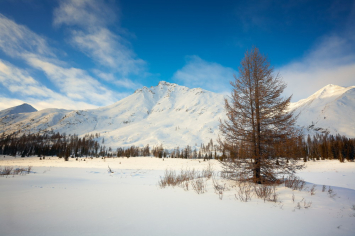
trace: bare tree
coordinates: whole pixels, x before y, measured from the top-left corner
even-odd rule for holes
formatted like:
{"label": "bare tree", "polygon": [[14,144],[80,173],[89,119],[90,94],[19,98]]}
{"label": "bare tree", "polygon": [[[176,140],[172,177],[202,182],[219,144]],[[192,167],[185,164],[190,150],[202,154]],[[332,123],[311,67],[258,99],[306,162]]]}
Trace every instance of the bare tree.
{"label": "bare tree", "polygon": [[[225,99],[225,107],[228,119],[220,122],[220,130],[222,137],[218,140],[226,156],[221,157],[225,175],[231,178],[242,179],[259,183],[272,182],[277,180],[280,175],[293,174],[297,169],[301,169],[303,165],[298,165],[295,159],[302,148],[302,139],[300,134],[294,126],[296,118],[292,113],[287,113],[287,109],[291,99],[291,96],[285,99],[281,95],[286,85],[280,78],[279,74],[275,74],[267,58],[259,52],[258,48],[254,47],[251,51],[247,51],[239,69],[239,75],[235,76],[235,81],[230,82],[233,87],[231,97]],[[281,145],[286,143],[290,145]]]}

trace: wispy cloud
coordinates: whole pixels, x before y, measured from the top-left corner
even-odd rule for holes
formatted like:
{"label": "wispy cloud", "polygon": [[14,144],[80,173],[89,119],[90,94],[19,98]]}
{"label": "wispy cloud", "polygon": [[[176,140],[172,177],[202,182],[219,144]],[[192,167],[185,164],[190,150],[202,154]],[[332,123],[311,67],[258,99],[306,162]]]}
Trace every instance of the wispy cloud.
{"label": "wispy cloud", "polygon": [[[108,26],[116,20],[117,16],[111,6],[105,1],[81,0],[83,1],[73,0],[60,1],[59,7],[54,11],[54,25],[58,27],[64,25],[68,26],[70,36],[69,43],[92,59],[100,66],[110,73],[115,73],[115,80],[124,80],[115,84],[124,84],[128,80],[127,75],[144,75],[146,65],[145,61],[137,57],[132,49],[128,40],[126,40],[123,34],[114,33]],[[124,32],[124,29],[119,29],[118,32]]]}
{"label": "wispy cloud", "polygon": [[[60,105],[67,104],[67,108],[92,108],[98,106],[109,105],[121,98],[123,94],[113,92],[83,70],[78,68],[71,67],[65,62],[57,58],[54,52],[56,50],[49,46],[45,38],[36,34],[25,26],[18,24],[2,15],[0,15],[0,49],[13,58],[24,60],[27,64],[33,68],[43,71],[51,82],[61,92],[61,96],[49,89],[38,81],[34,79],[26,72],[17,68],[9,63],[1,60],[1,78],[0,82],[8,91],[14,95],[20,93],[23,99],[41,98],[50,101],[47,105],[52,107],[56,104]],[[47,103],[42,102],[41,108]],[[25,98],[26,94],[29,97]]]}
{"label": "wispy cloud", "polygon": [[5,109],[9,107],[19,105],[25,102],[29,103],[39,109],[49,108],[52,107],[70,109],[85,109],[94,108],[97,106],[78,100],[71,99],[46,87],[42,84],[29,75],[29,73],[24,70],[17,67],[7,62],[0,60],[0,83],[5,87],[12,93],[17,95],[19,98],[9,98],[4,96],[0,96],[0,110]]}
{"label": "wispy cloud", "polygon": [[33,32],[25,26],[18,24],[4,16],[5,15],[0,14],[0,49],[10,56],[15,57],[21,57],[29,53],[34,53],[38,55],[55,57],[54,54],[48,45],[46,39],[40,36]]}
{"label": "wispy cloud", "polygon": [[233,75],[238,73],[231,68],[225,67],[217,63],[212,62],[208,62],[204,60],[197,56],[188,56],[187,59],[186,65],[175,73],[173,76],[173,80],[181,83],[186,86],[191,87],[200,87],[211,91],[223,93],[229,93],[230,91],[229,81],[234,80]]}
{"label": "wispy cloud", "polygon": [[278,69],[280,72],[284,80],[288,85],[288,86],[284,94],[289,95],[293,94],[293,102],[307,97],[328,84],[336,84],[342,86],[355,86],[355,27],[352,26],[353,30],[348,30],[341,34],[335,34],[323,37],[301,60],[292,62]]}
{"label": "wispy cloud", "polygon": [[115,96],[112,91],[108,89],[103,86],[96,80],[90,76],[84,71],[80,69],[74,68],[64,68],[40,59],[36,57],[31,58],[26,59],[30,65],[45,72],[48,78],[69,98],[79,100],[83,100],[93,104],[110,104],[114,102],[114,98]]}
{"label": "wispy cloud", "polygon": [[76,25],[87,28],[96,27],[102,27],[110,23],[114,22],[117,18],[115,11],[119,11],[113,4],[109,5],[108,1],[98,0],[63,0],[59,2],[59,6],[54,12],[54,24],[57,25],[65,24],[68,25],[76,26]]}
{"label": "wispy cloud", "polygon": [[107,82],[113,83],[120,87],[123,87],[129,89],[137,89],[143,86],[139,83],[136,83],[126,78],[123,78],[119,80],[118,81],[114,73],[106,73],[100,70],[96,69],[94,69],[93,72],[100,78]]}

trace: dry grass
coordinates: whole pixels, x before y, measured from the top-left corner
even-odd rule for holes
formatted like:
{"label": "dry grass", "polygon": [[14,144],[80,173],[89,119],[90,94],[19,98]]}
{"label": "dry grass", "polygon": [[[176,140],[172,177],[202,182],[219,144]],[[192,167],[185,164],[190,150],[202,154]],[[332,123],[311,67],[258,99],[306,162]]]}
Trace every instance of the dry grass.
{"label": "dry grass", "polygon": [[215,174],[213,174],[212,177],[212,181],[215,192],[215,193],[219,195],[219,199],[222,200],[223,198],[223,194],[226,188],[226,184],[223,185],[219,184],[217,180],[216,179]]}
{"label": "dry grass", "polygon": [[254,188],[255,195],[259,198],[264,200],[264,202],[269,199],[271,199],[271,194],[272,196],[273,191],[271,186],[263,185],[255,185]]}
{"label": "dry grass", "polygon": [[337,195],[331,187],[329,185],[328,189],[328,193],[330,198],[335,198],[336,194]]}
{"label": "dry grass", "polygon": [[196,192],[198,194],[202,194],[206,192],[207,191],[206,188],[206,184],[203,178],[197,178],[199,179],[194,179],[190,181],[191,184],[193,188]]}
{"label": "dry grass", "polygon": [[114,173],[114,172],[108,165],[108,173]]}
{"label": "dry grass", "polygon": [[322,192],[325,192],[326,188],[326,185],[323,185],[322,188]]}
{"label": "dry grass", "polygon": [[253,188],[252,186],[253,184],[249,182],[239,182],[237,186],[237,194],[235,194],[235,198],[243,202],[247,202],[250,201],[253,194]]}
{"label": "dry grass", "polygon": [[302,191],[305,185],[305,181],[304,181],[298,177],[293,175],[291,175],[283,180],[285,187],[291,188],[293,190],[298,190]]}
{"label": "dry grass", "polygon": [[178,175],[175,170],[167,170],[169,169],[165,170],[164,176],[160,178],[160,180],[158,183],[161,188],[164,188],[168,186],[173,186],[171,187],[180,186],[187,189],[188,189],[188,184],[184,183],[198,178],[202,178],[202,174],[198,172],[193,169],[191,170],[189,169],[183,170],[182,169]]}
{"label": "dry grass", "polygon": [[3,167],[5,168],[0,167],[0,175],[4,176],[15,175],[23,175],[27,173],[28,175],[31,172],[32,166],[28,166],[27,168],[16,168],[9,166]]}
{"label": "dry grass", "polygon": [[316,187],[316,185],[314,184],[311,189],[310,191],[311,195],[315,195]]}
{"label": "dry grass", "polygon": [[196,169],[189,169],[181,170],[179,174],[174,170],[170,170],[166,169],[164,175],[160,177],[158,184],[162,189],[169,186],[176,187],[174,186],[182,187],[185,191],[189,191],[189,186],[192,186],[192,188],[196,193],[201,194],[205,193],[207,190],[207,185],[206,181],[210,179],[214,175],[214,171],[212,167],[209,163],[205,170],[199,171],[194,170]]}
{"label": "dry grass", "polygon": [[0,175],[10,175],[13,170],[13,167],[8,166],[8,167],[3,168],[5,169],[0,168]]}
{"label": "dry grass", "polygon": [[311,207],[312,203],[311,201],[308,202],[304,201],[304,208],[307,209]]}

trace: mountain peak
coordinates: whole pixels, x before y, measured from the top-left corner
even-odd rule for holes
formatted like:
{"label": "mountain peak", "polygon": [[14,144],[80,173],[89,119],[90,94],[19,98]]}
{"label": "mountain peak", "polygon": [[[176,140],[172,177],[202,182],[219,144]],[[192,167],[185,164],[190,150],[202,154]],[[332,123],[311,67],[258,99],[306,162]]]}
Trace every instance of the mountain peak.
{"label": "mountain peak", "polygon": [[160,85],[171,85],[171,83],[165,81],[161,81],[157,84]]}
{"label": "mountain peak", "polygon": [[37,110],[32,106],[26,103],[23,103],[23,104],[16,106],[8,108],[4,110],[0,111],[0,117],[2,117],[8,115],[21,113],[25,113],[36,112]]}
{"label": "mountain peak", "polygon": [[337,85],[333,84],[329,84],[325,86],[321,89],[344,89],[344,87]]}

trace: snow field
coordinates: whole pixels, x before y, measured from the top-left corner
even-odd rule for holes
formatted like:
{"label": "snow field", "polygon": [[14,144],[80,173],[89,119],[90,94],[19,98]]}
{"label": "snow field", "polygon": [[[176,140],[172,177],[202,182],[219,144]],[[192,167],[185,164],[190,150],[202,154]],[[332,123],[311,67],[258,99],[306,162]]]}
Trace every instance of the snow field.
{"label": "snow field", "polygon": [[[355,212],[352,208],[355,203],[355,192],[354,179],[355,163],[340,163],[336,161],[307,162],[307,168],[299,174],[307,183],[303,191],[293,190],[280,185],[277,189],[278,202],[266,202],[253,196],[250,202],[242,202],[236,199],[237,188],[233,182],[217,179],[222,186],[224,182],[229,190],[224,191],[222,201],[215,192],[211,180],[205,179],[207,192],[199,195],[191,188],[187,191],[180,187],[168,187],[161,189],[157,184],[166,169],[174,169],[177,173],[182,169],[191,168],[202,171],[209,163],[202,160],[162,159],[146,157],[141,158],[89,159],[85,161],[76,161],[71,158],[69,162],[53,157],[40,161],[38,157],[25,158],[1,156],[0,166],[33,166],[31,174],[0,177],[0,235],[206,235],[355,235]],[[322,192],[322,184],[327,185],[327,191],[331,182],[337,196],[331,198],[327,192]],[[218,162],[211,160],[211,164],[216,172],[220,170]],[[311,195],[310,188],[317,183],[315,195]],[[304,209],[304,201],[312,203],[308,209]],[[109,165],[114,173],[107,172]],[[299,201],[301,208],[296,208]]]}

